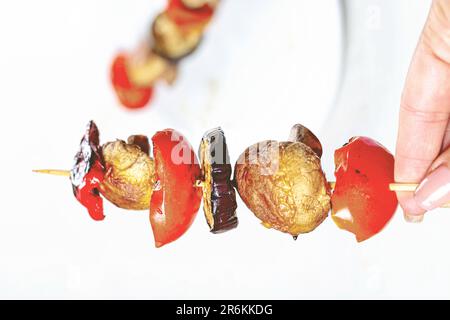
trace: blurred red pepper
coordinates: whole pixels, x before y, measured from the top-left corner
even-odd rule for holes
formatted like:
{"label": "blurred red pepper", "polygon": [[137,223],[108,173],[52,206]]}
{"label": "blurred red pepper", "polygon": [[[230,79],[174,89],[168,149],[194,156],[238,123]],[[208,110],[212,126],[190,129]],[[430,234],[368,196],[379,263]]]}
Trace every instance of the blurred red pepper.
{"label": "blurred red pepper", "polygon": [[166,129],[166,130],[158,132],[152,137],[155,166],[156,180],[155,189],[152,195],[150,209],[150,220],[155,240],[156,247],[160,247],[177,239],[184,234],[191,225],[195,218],[200,206],[202,194],[202,189],[196,186],[196,181],[201,175],[197,157],[192,147],[183,135],[172,129]]}
{"label": "blurred red pepper", "polygon": [[185,26],[191,24],[207,24],[212,17],[214,13],[214,9],[210,4],[206,3],[202,6],[198,8],[190,8],[183,3],[183,0],[169,0],[166,12],[171,19],[179,26]]}
{"label": "blurred red pepper", "polygon": [[387,149],[377,142],[367,137],[354,137],[347,144],[335,151],[336,183],[332,197],[332,218],[339,227],[354,233],[358,242],[366,240],[381,231],[390,220],[397,209],[398,203],[395,192],[389,191],[389,184],[394,182],[394,157]]}
{"label": "blurred red pepper", "polygon": [[127,57],[123,54],[119,54],[114,60],[111,69],[111,79],[113,86],[120,101],[125,107],[132,109],[136,109],[141,108],[147,105],[151,99],[153,95],[153,86],[144,87],[138,86],[132,83],[129,77],[127,67]]}

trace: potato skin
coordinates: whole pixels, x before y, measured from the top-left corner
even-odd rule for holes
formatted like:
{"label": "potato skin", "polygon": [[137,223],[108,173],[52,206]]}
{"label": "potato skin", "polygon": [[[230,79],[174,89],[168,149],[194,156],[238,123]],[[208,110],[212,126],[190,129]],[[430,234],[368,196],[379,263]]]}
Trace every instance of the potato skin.
{"label": "potato skin", "polygon": [[118,141],[107,143],[102,147],[102,151],[106,170],[104,180],[100,186],[100,190],[103,196],[118,207],[130,210],[148,210],[153,189],[155,178],[154,161],[138,146],[134,144],[128,144],[123,141],[119,140]]}
{"label": "potato skin", "polygon": [[330,191],[324,174],[321,168],[320,159],[311,148],[300,142],[288,142],[264,141],[247,148],[237,161],[235,168],[235,179],[240,196],[249,209],[261,220],[265,226],[290,234],[295,237],[303,233],[311,232],[324,221],[330,210]]}

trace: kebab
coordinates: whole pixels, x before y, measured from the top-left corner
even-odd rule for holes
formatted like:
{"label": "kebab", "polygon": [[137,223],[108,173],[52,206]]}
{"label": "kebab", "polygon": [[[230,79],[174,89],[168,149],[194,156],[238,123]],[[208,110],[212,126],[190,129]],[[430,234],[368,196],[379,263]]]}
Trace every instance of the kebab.
{"label": "kebab", "polygon": [[394,156],[379,143],[367,137],[355,137],[335,152],[335,170],[336,182],[327,182],[321,166],[322,147],[318,138],[307,128],[299,124],[294,126],[287,141],[262,141],[247,148],[238,158],[233,173],[224,132],[220,127],[205,133],[199,147],[199,158],[186,138],[174,129],[167,129],[157,132],[151,139],[153,150],[147,137],[142,135],[132,135],[126,141],[118,140],[100,145],[99,130],[94,122],[90,120],[80,143],[80,150],[76,153],[74,166],[70,171],[52,170],[35,170],[35,172],[69,176],[75,197],[87,210],[92,219],[100,221],[105,218],[103,211],[103,197],[118,207],[127,210],[148,210],[156,247],[160,247],[178,239],[189,229],[199,210],[202,199],[205,217],[211,233],[223,233],[238,227],[236,192],[264,226],[289,234],[295,239],[301,234],[312,232],[327,218],[330,210],[332,219],[338,227],[354,234],[358,242],[365,241],[381,231],[391,219],[398,205],[395,190],[414,191],[417,185],[394,183]]}
{"label": "kebab", "polygon": [[219,0],[169,0],[166,9],[156,17],[151,26],[150,34],[144,42],[139,46],[135,52],[127,53],[121,52],[114,58],[111,68],[111,82],[121,104],[128,108],[134,109],[144,107],[152,99],[155,85],[160,81],[164,81],[169,84],[173,83],[176,77],[179,62],[194,52],[200,44],[204,33],[216,9]]}

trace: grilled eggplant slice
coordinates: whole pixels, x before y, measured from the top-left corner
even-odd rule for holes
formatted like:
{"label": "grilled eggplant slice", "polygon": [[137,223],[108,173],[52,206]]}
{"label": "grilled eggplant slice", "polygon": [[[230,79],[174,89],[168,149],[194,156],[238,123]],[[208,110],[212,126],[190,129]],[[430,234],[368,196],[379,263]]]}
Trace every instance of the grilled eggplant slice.
{"label": "grilled eggplant slice", "polygon": [[85,133],[80,143],[80,149],[77,153],[74,160],[75,162],[71,171],[71,180],[75,196],[77,193],[77,188],[82,185],[83,181],[85,177],[97,161],[103,166],[103,159],[101,153],[101,148],[99,145],[99,131],[97,126],[94,121],[90,121],[87,126]]}
{"label": "grilled eggplant slice", "polygon": [[236,193],[231,181],[232,169],[229,158],[228,150],[224,133],[221,128],[215,128],[205,133],[201,142],[199,153],[203,176],[203,208],[207,222],[212,233],[220,233],[225,232],[237,227],[238,223],[238,219],[236,213],[237,206],[236,199]]}
{"label": "grilled eggplant slice", "polygon": [[70,174],[70,178],[72,185],[74,195],[79,202],[87,209],[91,218],[97,221],[102,221],[105,217],[103,213],[103,201],[99,191],[99,186],[104,177],[104,167],[102,159],[101,148],[99,145],[99,130],[94,122],[90,121],[80,144],[80,148],[75,157],[75,162]]}

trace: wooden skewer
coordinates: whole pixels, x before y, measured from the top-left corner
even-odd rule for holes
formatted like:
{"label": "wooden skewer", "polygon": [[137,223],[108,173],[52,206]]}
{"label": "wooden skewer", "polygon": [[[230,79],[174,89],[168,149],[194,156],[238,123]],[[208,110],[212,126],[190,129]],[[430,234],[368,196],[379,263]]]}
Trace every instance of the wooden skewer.
{"label": "wooden skewer", "polygon": [[45,174],[59,176],[70,177],[71,174],[70,171],[66,170],[48,169],[43,169],[39,170],[32,170],[32,172],[36,173],[40,173]]}
{"label": "wooden skewer", "polygon": [[[418,185],[419,184],[407,183],[391,183],[389,186],[389,190],[392,191],[413,192],[417,189]],[[57,176],[70,177],[70,171],[66,170],[48,169],[43,169],[39,170],[33,170],[33,172],[38,173],[53,175]],[[332,181],[328,182],[331,189],[334,189],[336,183]],[[195,186],[199,187],[203,186],[203,182],[201,181],[197,181],[195,185]],[[450,203],[445,205],[444,204],[443,208],[450,208]]]}
{"label": "wooden skewer", "polygon": [[409,192],[413,192],[417,190],[418,184],[408,183],[392,183],[389,185],[389,189],[392,191],[398,191]]}
{"label": "wooden skewer", "polygon": [[[389,189],[392,191],[411,192],[415,192],[417,188],[419,185],[418,184],[408,183],[393,183],[389,185]],[[450,208],[450,203],[444,204],[446,205],[441,206],[441,208]]]}

